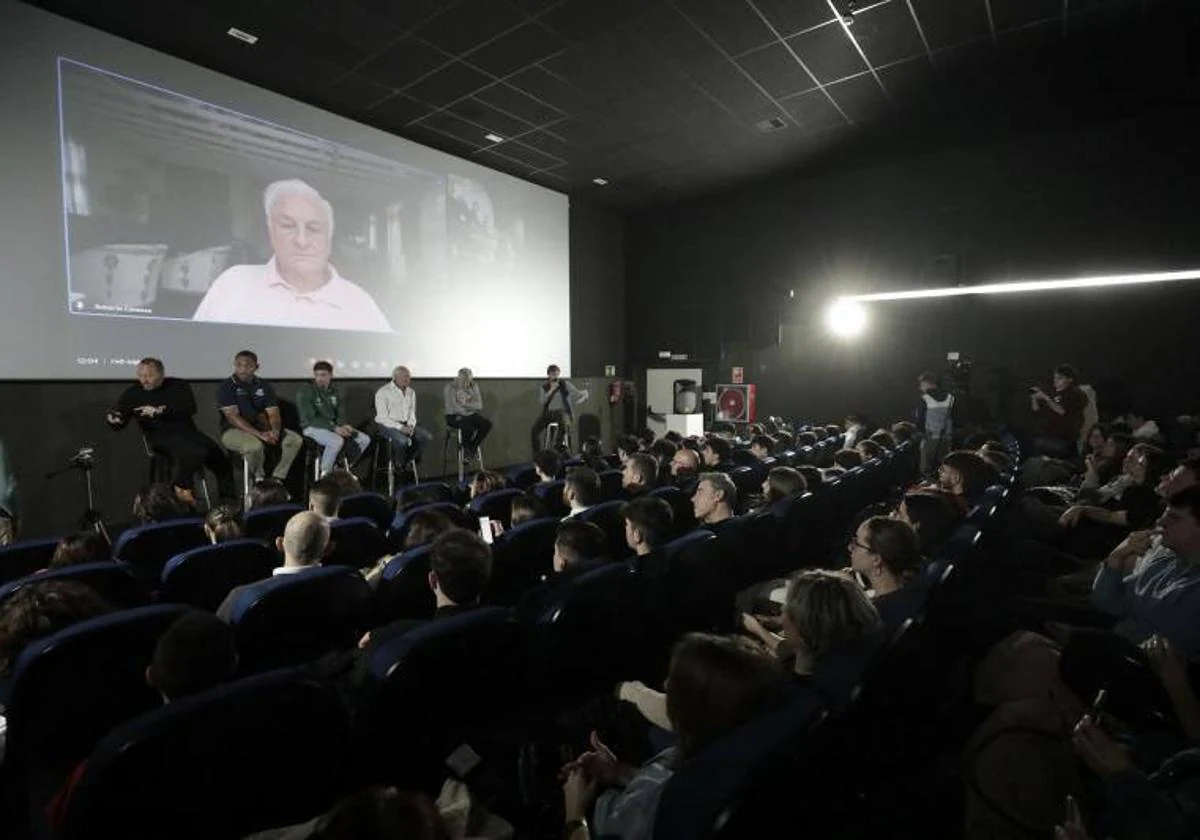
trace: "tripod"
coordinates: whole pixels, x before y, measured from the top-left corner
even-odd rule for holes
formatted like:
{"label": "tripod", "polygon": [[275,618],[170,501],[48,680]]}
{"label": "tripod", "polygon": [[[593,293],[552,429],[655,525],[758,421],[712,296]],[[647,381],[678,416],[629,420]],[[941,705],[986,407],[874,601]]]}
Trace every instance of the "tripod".
{"label": "tripod", "polygon": [[80,530],[95,530],[111,545],[111,539],[100,512],[96,509],[92,475],[94,467],[94,450],[90,447],[81,447],[65,466],[47,473],[45,479],[51,480],[72,470],[78,470],[83,476],[87,502],[87,506],[80,518]]}

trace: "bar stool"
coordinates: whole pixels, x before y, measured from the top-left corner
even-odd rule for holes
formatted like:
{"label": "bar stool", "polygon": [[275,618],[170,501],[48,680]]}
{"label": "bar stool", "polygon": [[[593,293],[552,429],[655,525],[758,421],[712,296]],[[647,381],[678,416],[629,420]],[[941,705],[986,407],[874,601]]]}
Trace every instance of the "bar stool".
{"label": "bar stool", "polygon": [[564,451],[571,452],[571,421],[564,419],[561,424],[558,420],[549,422],[545,429],[543,439],[543,450],[559,451],[559,446]]}
{"label": "bar stool", "polygon": [[[372,463],[372,475],[374,484],[374,477],[378,475],[379,467],[378,461],[380,454],[385,454],[386,460],[387,493],[389,497],[394,497],[395,492],[396,474],[394,459],[394,444],[390,438],[379,435],[375,437],[375,445]],[[414,459],[408,459],[406,467],[411,471],[414,483],[420,483],[418,467]]]}
{"label": "bar stool", "polygon": [[[321,469],[321,463],[325,447],[305,435],[304,439],[306,463],[305,472],[306,478],[311,475],[311,481],[315,482],[322,478]],[[336,465],[349,472],[350,466],[346,453],[347,444],[344,444]]]}
{"label": "bar stool", "polygon": [[[443,448],[442,476],[447,475],[448,451],[451,441],[456,439],[457,473],[460,484],[464,481],[467,468],[468,459],[463,447],[463,434],[461,429],[455,429],[448,426],[445,430]],[[475,458],[478,470],[484,470],[484,466],[482,458],[481,447],[477,447]]]}
{"label": "bar stool", "polygon": [[[166,452],[153,448],[143,433],[142,438],[144,450],[149,459],[149,483],[169,482],[173,469],[173,458]],[[207,479],[202,466],[193,477],[193,484],[198,478],[201,488],[206,508],[212,508]]]}

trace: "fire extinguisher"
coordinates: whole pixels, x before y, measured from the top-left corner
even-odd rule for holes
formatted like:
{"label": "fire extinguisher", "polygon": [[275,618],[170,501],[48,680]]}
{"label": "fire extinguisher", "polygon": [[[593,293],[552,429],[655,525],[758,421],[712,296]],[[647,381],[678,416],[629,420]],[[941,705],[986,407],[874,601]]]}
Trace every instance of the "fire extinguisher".
{"label": "fire extinguisher", "polygon": [[607,393],[608,391],[608,403],[614,405],[621,403],[624,398],[624,383],[620,380],[611,380],[608,384]]}

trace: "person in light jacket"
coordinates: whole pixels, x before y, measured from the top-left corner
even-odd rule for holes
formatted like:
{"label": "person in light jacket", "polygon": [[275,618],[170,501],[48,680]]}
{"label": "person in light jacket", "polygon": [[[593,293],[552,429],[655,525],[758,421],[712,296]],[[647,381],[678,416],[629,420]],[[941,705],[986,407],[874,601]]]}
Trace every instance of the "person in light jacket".
{"label": "person in light jacket", "polygon": [[409,460],[419,463],[422,450],[432,437],[431,433],[417,425],[417,400],[415,391],[411,386],[411,371],[403,365],[394,368],[392,380],[377,391],[375,397],[376,416],[375,421],[379,434],[392,443],[393,458],[397,471],[403,471]]}
{"label": "person in light jacket", "polygon": [[479,448],[491,429],[493,424],[482,414],[483,405],[481,392],[469,368],[464,367],[459,370],[457,377],[447,384],[444,389],[445,418],[448,427],[461,431],[464,457],[471,459],[477,457]]}

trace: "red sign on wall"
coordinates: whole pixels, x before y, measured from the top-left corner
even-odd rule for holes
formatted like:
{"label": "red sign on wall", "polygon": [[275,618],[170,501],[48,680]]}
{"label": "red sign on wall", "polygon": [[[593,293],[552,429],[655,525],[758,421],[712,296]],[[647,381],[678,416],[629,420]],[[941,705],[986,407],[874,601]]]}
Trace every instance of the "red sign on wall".
{"label": "red sign on wall", "polygon": [[744,384],[744,367],[733,367],[731,378],[732,384]]}

